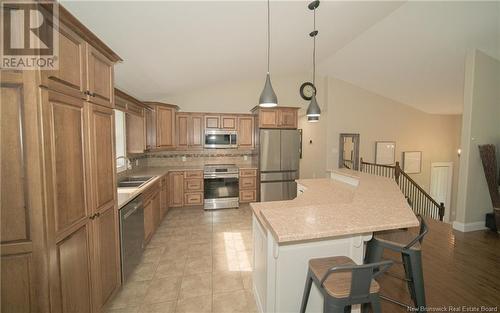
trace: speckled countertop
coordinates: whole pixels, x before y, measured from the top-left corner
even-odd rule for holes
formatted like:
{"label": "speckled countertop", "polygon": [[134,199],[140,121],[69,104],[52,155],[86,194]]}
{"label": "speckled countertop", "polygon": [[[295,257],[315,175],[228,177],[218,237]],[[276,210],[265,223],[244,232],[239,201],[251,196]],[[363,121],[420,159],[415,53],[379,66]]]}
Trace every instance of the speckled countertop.
{"label": "speckled countertop", "polygon": [[265,227],[270,230],[276,241],[281,244],[299,241],[318,240],[339,236],[367,233],[384,230],[418,226],[418,221],[396,183],[391,179],[358,172],[341,170],[334,172],[335,179],[310,179],[296,180],[304,191],[296,199],[285,201],[250,203],[253,211]]}
{"label": "speckled countertop", "polygon": [[[181,166],[155,167],[146,167],[134,169],[129,172],[124,176],[155,176],[152,180],[147,183],[139,188],[118,188],[117,198],[118,200],[118,207],[121,208],[129,202],[138,195],[145,191],[159,179],[166,174],[173,171],[203,170],[205,165],[201,164],[200,165],[190,166],[191,165]],[[258,169],[257,165],[253,164],[236,164],[239,168],[244,169]]]}

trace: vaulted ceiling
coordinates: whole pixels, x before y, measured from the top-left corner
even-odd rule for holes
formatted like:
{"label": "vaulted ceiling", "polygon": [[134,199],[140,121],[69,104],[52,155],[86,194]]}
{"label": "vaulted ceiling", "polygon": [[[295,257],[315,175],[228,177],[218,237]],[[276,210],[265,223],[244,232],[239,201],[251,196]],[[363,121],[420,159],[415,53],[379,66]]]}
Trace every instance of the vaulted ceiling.
{"label": "vaulted ceiling", "polygon": [[[478,48],[496,57],[500,57],[500,2],[376,2],[322,1],[317,14],[317,23],[320,34],[318,38],[318,71],[324,75],[330,75],[356,84],[364,88],[431,113],[460,113],[462,108],[464,59],[467,49]],[[83,22],[126,61],[116,66],[116,85],[144,100],[157,100],[179,93],[228,81],[246,80],[264,78],[266,67],[266,1],[62,1],[63,5]],[[272,46],[271,51],[271,72],[276,76],[309,71],[311,64],[311,41],[307,34],[312,30],[312,15],[304,1],[271,1]]]}

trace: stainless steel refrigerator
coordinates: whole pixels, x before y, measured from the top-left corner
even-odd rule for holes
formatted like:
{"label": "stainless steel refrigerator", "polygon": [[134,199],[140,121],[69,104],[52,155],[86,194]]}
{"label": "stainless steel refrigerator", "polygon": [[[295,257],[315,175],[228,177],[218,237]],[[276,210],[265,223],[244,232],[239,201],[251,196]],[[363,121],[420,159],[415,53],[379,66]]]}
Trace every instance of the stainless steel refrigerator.
{"label": "stainless steel refrigerator", "polygon": [[300,136],[298,130],[260,129],[260,151],[259,160],[260,166],[260,201],[267,201],[287,200],[295,198],[297,194],[297,186],[295,181],[299,176],[299,154]]}

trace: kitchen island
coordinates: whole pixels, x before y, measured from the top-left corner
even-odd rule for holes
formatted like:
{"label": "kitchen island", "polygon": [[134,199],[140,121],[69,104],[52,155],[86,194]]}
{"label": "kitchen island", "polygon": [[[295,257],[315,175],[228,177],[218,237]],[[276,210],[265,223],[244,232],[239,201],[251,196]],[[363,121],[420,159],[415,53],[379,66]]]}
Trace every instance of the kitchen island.
{"label": "kitchen island", "polygon": [[[260,312],[299,312],[309,259],[313,258],[344,255],[349,257],[359,264],[363,262],[365,241],[370,240],[374,231],[386,230],[418,226],[418,221],[395,182],[391,179],[348,170],[337,170],[331,172],[331,178],[298,180],[298,195],[296,199],[284,201],[252,203],[253,217],[253,247],[254,255],[253,286],[256,303]],[[323,299],[318,289],[313,284],[306,312],[323,312]]]}

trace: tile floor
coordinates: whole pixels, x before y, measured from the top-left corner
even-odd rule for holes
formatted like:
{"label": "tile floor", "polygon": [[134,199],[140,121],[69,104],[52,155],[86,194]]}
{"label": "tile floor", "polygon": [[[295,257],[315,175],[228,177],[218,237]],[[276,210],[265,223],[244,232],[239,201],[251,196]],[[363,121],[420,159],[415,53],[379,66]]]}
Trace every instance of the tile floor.
{"label": "tile floor", "polygon": [[212,312],[216,313],[233,312],[253,313],[257,311],[252,292],[252,249],[251,210],[248,205],[243,205],[238,209],[206,211],[200,208],[184,208],[170,209],[146,248],[142,262],[107,307],[107,313],[175,313],[190,312],[195,313]]}

